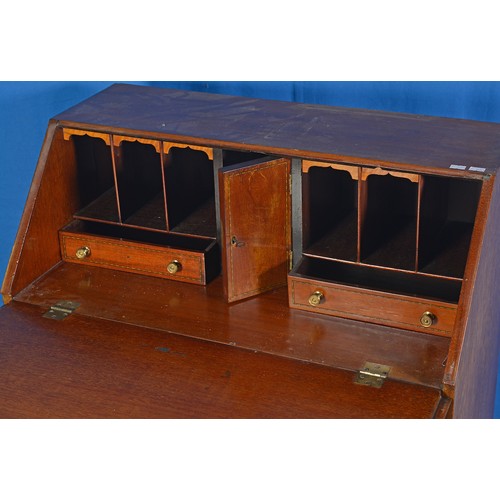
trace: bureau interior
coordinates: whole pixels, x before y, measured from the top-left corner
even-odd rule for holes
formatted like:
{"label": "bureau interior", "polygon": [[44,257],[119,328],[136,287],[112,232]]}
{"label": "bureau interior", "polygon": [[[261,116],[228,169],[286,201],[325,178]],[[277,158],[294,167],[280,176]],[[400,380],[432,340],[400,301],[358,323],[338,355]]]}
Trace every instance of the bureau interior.
{"label": "bureau interior", "polygon": [[75,216],[80,218],[101,220],[116,223],[120,221],[115,187],[112,154],[109,136],[103,138],[91,137],[87,135],[71,135],[71,141],[66,141],[65,146],[69,148],[73,143],[77,166],[77,180],[78,192],[81,209]]}
{"label": "bureau interior", "polygon": [[[361,167],[328,165],[324,166],[313,166],[302,171],[303,209],[303,261],[296,270],[298,274],[356,286],[363,286],[457,302],[466,264],[482,185],[481,181],[460,178],[419,174]],[[442,280],[455,281],[448,287]],[[439,280],[414,278],[426,276]],[[384,274],[379,269],[393,270]]]}
{"label": "bureau interior", "polygon": [[113,148],[117,187],[116,192],[120,210],[120,219],[125,225],[162,230],[167,230],[165,202],[161,168],[162,168],[160,145],[158,140],[154,145],[131,140],[120,140],[119,145]]}
{"label": "bureau interior", "polygon": [[71,233],[80,235],[99,236],[105,237],[109,239],[124,240],[132,242],[143,243],[176,249],[179,249],[198,252],[204,252],[214,245],[214,240],[201,237],[196,237],[168,232],[152,231],[143,231],[138,228],[121,225],[111,225],[100,222],[83,220],[75,220],[60,230],[65,233]]}
{"label": "bureau interior", "polygon": [[177,145],[156,140],[93,133],[93,135],[71,135],[70,139],[75,149],[79,193],[82,208],[75,214],[75,218],[143,229],[212,238],[216,238],[213,161],[209,152],[192,149],[185,145]]}
{"label": "bureau interior", "polygon": [[390,175],[370,175],[360,183],[360,198],[364,204],[361,213],[364,219],[360,223],[360,262],[380,266],[408,270],[415,270],[416,260],[417,218],[418,196],[418,183],[412,178],[397,177]]}
{"label": "bureau interior", "polygon": [[305,256],[294,270],[293,275],[299,277],[304,277],[344,285],[350,285],[367,289],[418,297],[428,299],[454,303],[458,302],[461,289],[461,281],[448,279],[442,277],[427,275],[420,273],[409,273],[391,269],[358,265],[357,264]]}
{"label": "bureau interior", "polygon": [[418,269],[422,272],[458,278],[462,278],[465,270],[482,185],[481,181],[447,177],[429,176],[423,176],[420,215],[420,222],[419,245],[418,251],[419,259]]}
{"label": "bureau interior", "polygon": [[312,167],[303,177],[303,202],[304,216],[303,237],[305,252],[309,254],[342,260],[357,261],[358,189],[358,181],[352,177],[350,172],[330,168]]}

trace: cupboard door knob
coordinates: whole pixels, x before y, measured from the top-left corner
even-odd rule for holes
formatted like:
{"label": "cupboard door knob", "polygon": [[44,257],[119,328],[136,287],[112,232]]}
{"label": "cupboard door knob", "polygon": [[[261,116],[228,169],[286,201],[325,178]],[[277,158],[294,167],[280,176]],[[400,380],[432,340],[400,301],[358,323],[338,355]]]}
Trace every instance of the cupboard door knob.
{"label": "cupboard door knob", "polygon": [[436,323],[437,319],[437,317],[432,313],[427,311],[425,312],[424,312],[420,319],[420,322],[423,327],[426,328],[430,327]]}
{"label": "cupboard door knob", "polygon": [[76,250],[76,257],[81,260],[86,258],[86,257],[90,256],[91,252],[90,248],[86,246],[82,247],[81,247]]}
{"label": "cupboard door knob", "polygon": [[323,293],[320,291],[314,291],[310,296],[308,300],[309,304],[312,306],[317,306],[325,302],[325,298]]}
{"label": "cupboard door knob", "polygon": [[172,274],[176,274],[177,272],[181,271],[182,267],[180,262],[176,260],[174,260],[168,264],[167,269],[168,273]]}

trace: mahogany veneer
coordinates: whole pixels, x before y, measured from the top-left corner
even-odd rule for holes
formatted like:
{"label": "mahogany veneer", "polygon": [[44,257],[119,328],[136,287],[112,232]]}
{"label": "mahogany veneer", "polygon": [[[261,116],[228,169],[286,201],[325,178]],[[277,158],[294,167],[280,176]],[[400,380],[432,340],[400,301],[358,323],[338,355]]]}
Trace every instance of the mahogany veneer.
{"label": "mahogany veneer", "polygon": [[[499,345],[500,316],[497,301],[500,279],[495,250],[499,243],[500,189],[496,178],[500,160],[500,124],[271,101],[126,85],[115,85],[51,120],[2,288],[6,305],[0,312],[0,416],[30,418],[463,418],[492,417]],[[380,388],[365,386],[367,362],[389,367]],[[77,309],[59,322],[43,316],[49,309],[70,300]]]}

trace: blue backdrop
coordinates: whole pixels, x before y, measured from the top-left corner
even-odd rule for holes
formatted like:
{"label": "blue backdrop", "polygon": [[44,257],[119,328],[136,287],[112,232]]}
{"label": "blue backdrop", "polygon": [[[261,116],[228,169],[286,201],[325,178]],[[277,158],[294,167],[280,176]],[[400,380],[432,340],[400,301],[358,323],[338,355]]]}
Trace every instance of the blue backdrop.
{"label": "blue backdrop", "polygon": [[[500,122],[500,82],[202,82],[129,82],[147,85],[284,100],[311,103],[384,110],[488,121]],[[14,240],[49,118],[110,85],[115,82],[0,82],[0,279],[3,279],[8,259]],[[495,417],[500,418],[500,384],[497,384],[497,398]]]}

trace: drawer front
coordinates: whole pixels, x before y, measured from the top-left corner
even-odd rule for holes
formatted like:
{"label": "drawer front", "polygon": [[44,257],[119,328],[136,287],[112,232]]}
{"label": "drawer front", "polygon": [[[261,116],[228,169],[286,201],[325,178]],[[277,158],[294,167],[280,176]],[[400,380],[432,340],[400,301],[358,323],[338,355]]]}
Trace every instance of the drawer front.
{"label": "drawer front", "polygon": [[120,270],[134,273],[187,282],[202,284],[206,283],[205,263],[204,254],[199,252],[180,250],[169,248],[163,248],[156,246],[83,234],[78,235],[61,232],[60,236],[61,252],[63,260],[76,263]]}
{"label": "drawer front", "polygon": [[[317,280],[289,277],[289,307],[336,316],[370,322],[445,336],[450,336],[454,325],[456,313],[456,305],[398,295],[394,296],[378,292],[327,283]],[[425,327],[422,322],[429,326]]]}

